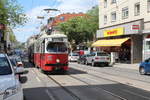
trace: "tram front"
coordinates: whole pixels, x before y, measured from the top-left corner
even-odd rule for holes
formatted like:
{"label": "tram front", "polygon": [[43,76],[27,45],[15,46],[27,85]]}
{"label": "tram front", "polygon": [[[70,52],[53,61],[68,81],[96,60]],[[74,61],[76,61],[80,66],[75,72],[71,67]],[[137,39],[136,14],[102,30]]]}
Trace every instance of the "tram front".
{"label": "tram front", "polygon": [[68,69],[68,47],[67,43],[68,45],[67,37],[62,37],[55,36],[45,39],[45,49],[46,53],[45,54],[46,58],[45,63],[45,70],[48,71],[53,71],[57,70],[62,71],[67,71]]}

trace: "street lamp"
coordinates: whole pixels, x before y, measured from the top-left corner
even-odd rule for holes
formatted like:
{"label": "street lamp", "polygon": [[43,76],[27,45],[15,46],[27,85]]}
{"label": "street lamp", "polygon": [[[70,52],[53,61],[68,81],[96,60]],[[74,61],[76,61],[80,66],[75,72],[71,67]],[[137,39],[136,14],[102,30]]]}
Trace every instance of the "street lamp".
{"label": "street lamp", "polygon": [[46,11],[49,13],[51,11],[60,11],[58,9],[48,8],[43,10]]}
{"label": "street lamp", "polygon": [[44,16],[37,16],[37,19],[44,19]]}

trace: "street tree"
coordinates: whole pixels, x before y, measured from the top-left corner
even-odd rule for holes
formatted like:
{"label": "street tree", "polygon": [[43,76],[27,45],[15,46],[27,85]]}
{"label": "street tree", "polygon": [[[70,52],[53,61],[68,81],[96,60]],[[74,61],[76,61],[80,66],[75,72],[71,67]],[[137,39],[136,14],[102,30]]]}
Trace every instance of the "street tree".
{"label": "street tree", "polygon": [[68,37],[69,40],[71,44],[75,43],[77,45],[84,42],[88,43],[89,41],[93,41],[94,38],[95,40],[95,35],[98,28],[99,22],[98,18],[99,16],[99,11],[98,6],[96,6],[94,7],[85,14],[87,15],[80,17],[76,17],[67,21],[68,22],[60,23],[59,25],[59,29],[65,33]]}
{"label": "street tree", "polygon": [[2,23],[6,25],[7,26],[15,27],[15,26],[19,25],[23,25],[26,21],[26,17],[24,13],[23,12],[22,8],[17,2],[17,0],[0,0],[0,23]]}

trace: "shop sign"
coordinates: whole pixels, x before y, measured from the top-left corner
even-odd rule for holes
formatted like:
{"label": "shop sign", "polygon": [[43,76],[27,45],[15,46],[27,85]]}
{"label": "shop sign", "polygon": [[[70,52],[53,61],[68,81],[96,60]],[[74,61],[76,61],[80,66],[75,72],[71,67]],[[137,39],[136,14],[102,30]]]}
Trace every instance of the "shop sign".
{"label": "shop sign", "polygon": [[140,29],[140,25],[132,25],[132,28],[130,29],[135,30],[139,30]]}
{"label": "shop sign", "polygon": [[104,37],[115,36],[123,35],[124,33],[124,28],[123,27],[121,28],[117,28],[109,30],[105,30],[104,33]]}

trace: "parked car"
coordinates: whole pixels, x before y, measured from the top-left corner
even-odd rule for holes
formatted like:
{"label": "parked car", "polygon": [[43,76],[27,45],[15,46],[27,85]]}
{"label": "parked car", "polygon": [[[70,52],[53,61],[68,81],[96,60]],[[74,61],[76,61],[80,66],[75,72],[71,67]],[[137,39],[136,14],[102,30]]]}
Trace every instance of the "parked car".
{"label": "parked car", "polygon": [[23,72],[19,70],[18,71],[18,66],[15,70],[13,67],[7,55],[6,54],[2,54],[1,52],[0,57],[0,100],[23,100],[23,93],[21,85],[19,81],[16,77],[16,74],[19,74]]}
{"label": "parked car", "polygon": [[96,64],[101,64],[107,66],[109,66],[110,61],[110,57],[109,54],[108,54],[104,52],[93,52],[87,56],[86,59],[86,63],[87,65],[90,64],[93,66],[98,65]]}
{"label": "parked car", "polygon": [[80,64],[85,64],[86,62],[86,57],[89,55],[86,54],[81,56],[80,56],[78,60],[76,61]]}
{"label": "parked car", "polygon": [[[21,60],[19,57],[16,57],[16,56],[11,56],[9,57],[10,61],[15,70],[17,68],[17,70],[20,70],[20,71],[24,72],[24,67],[23,64]],[[19,80],[21,80],[21,74],[23,74],[23,73],[18,74]],[[18,67],[18,68],[17,67]]]}
{"label": "parked car", "polygon": [[147,59],[143,62],[140,63],[139,69],[139,73],[142,75],[144,75],[150,73],[150,58]]}
{"label": "parked car", "polygon": [[77,53],[70,53],[69,56],[69,61],[72,62],[72,61],[76,62],[79,58],[79,54]]}

